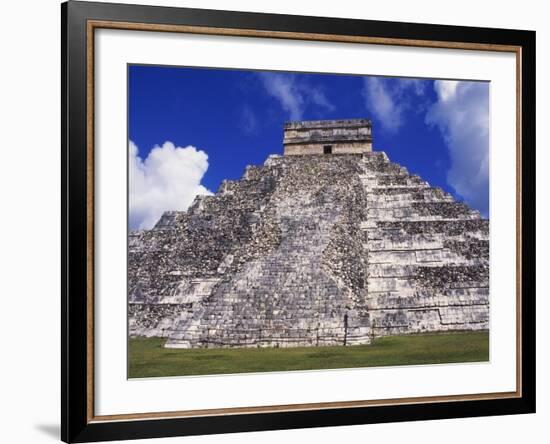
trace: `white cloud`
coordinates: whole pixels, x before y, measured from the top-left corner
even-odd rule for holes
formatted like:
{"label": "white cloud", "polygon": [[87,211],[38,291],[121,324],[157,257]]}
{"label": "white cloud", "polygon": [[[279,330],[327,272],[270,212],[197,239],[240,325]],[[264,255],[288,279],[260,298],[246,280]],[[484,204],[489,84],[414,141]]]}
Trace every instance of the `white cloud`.
{"label": "white cloud", "polygon": [[402,79],[398,79],[396,84],[396,88],[400,93],[404,93],[408,89],[412,89],[414,93],[418,96],[423,95],[426,91],[428,83],[424,80],[420,79],[408,79],[404,78]]}
{"label": "white cloud", "polygon": [[335,109],[334,105],[330,102],[323,91],[310,85],[306,84],[300,84],[299,89],[306,98],[306,102],[310,102],[314,105],[329,111],[333,111]]}
{"label": "white cloud", "polygon": [[394,131],[402,124],[402,108],[394,100],[391,93],[389,91],[384,85],[384,81],[381,79],[373,77],[369,77],[364,79],[365,85],[364,93],[368,102],[368,106],[381,122],[384,127],[389,130]]}
{"label": "white cloud", "polygon": [[200,183],[208,167],[208,157],[206,153],[191,146],[183,147],[177,147],[171,142],[166,142],[161,146],[155,146],[144,160],[139,157],[138,148],[133,142],[129,140],[129,221],[130,229],[149,229],[153,227],[165,210],[186,210],[191,204],[196,196],[200,194],[213,194]]}
{"label": "white cloud", "polygon": [[271,96],[277,100],[283,109],[288,113],[291,120],[301,120],[307,106],[313,105],[324,109],[330,111],[334,110],[334,106],[330,102],[323,91],[305,82],[299,82],[294,75],[290,74],[274,73],[263,72],[258,74],[265,89]]}
{"label": "white cloud", "polygon": [[464,200],[471,206],[478,209],[486,216],[488,215],[489,185],[489,87],[487,83],[477,82],[443,81],[435,81],[434,86],[438,99],[430,108],[426,116],[426,122],[439,128],[448,146],[451,163],[451,167],[447,175],[447,181]]}
{"label": "white cloud", "polygon": [[244,133],[249,135],[256,134],[259,126],[257,117],[248,105],[245,105],[242,110],[241,117],[241,126]]}
{"label": "white cloud", "polygon": [[450,100],[456,96],[457,88],[460,82],[456,81],[437,81],[434,83],[434,87],[438,95],[438,98],[443,102]]}
{"label": "white cloud", "polygon": [[397,79],[374,77],[365,77],[364,82],[363,95],[365,98],[367,107],[378,119],[385,130],[389,132],[395,132],[404,124],[404,112],[411,108],[411,101],[414,96],[422,96],[425,92],[427,82],[419,79]]}
{"label": "white cloud", "polygon": [[483,215],[488,215],[489,169],[489,117],[488,84],[479,82],[443,81],[435,81],[434,86],[437,98],[436,103],[429,103],[426,95],[425,103],[416,99],[425,95],[428,82],[420,79],[395,79],[375,77],[365,77],[364,82],[363,94],[366,100],[366,106],[380,122],[384,130],[394,133],[404,124],[406,115],[409,111],[426,112],[425,120],[429,124],[437,127],[441,132],[448,148],[451,166],[447,174],[447,182],[469,205],[481,211]]}

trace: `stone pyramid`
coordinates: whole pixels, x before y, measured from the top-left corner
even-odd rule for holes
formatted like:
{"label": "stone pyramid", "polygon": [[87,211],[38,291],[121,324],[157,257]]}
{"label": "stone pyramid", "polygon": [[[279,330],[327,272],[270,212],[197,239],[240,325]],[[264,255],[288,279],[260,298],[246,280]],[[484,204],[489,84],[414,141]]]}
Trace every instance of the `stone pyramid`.
{"label": "stone pyramid", "polygon": [[354,152],[337,154],[307,154],[270,156],[262,166],[248,166],[241,180],[224,182],[214,196],[198,196],[187,212],[166,212],[152,230],[131,232],[129,242],[129,327],[131,336],[161,336],[167,338],[166,347],[182,348],[205,347],[280,347],[366,344],[378,336],[440,331],[488,329],[489,316],[489,221],[439,188],[435,188],[388,159],[385,153],[366,150],[358,153]]}

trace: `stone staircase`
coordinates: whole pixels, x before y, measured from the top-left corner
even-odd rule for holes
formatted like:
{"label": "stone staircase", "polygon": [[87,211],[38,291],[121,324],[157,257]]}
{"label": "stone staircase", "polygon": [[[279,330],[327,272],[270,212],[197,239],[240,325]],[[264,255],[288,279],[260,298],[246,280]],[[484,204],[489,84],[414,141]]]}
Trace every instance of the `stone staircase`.
{"label": "stone staircase", "polygon": [[[280,232],[280,244],[264,256],[246,263],[242,269],[222,282],[212,294],[192,316],[183,316],[176,324],[166,345],[170,348],[243,346],[274,347],[333,345],[369,342],[368,322],[358,317],[354,292],[325,266],[325,252],[331,240],[331,233],[342,223],[346,199],[343,195],[353,179],[342,174],[336,182],[316,174],[317,181],[300,184],[303,159],[292,161],[270,202],[271,217]],[[320,158],[316,168],[320,170],[331,168],[329,160]]]}
{"label": "stone staircase", "polygon": [[376,336],[395,334],[466,329],[473,330],[488,328],[489,314],[489,286],[488,265],[489,243],[489,222],[463,204],[459,203],[440,189],[431,187],[417,176],[410,175],[406,169],[390,161],[382,151],[363,156],[361,163],[363,171],[360,176],[366,193],[367,205],[367,219],[360,224],[364,234],[368,268],[368,308],[372,329]]}

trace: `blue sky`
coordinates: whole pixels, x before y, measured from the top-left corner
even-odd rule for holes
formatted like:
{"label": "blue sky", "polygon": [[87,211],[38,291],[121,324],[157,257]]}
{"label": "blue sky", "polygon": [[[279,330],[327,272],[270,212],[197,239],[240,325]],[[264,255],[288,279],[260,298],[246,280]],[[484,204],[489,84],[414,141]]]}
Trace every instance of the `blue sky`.
{"label": "blue sky", "polygon": [[441,187],[488,216],[488,115],[489,83],[441,81],[342,75],[251,71],[130,65],[129,70],[130,228],[150,228],[164,210],[185,210],[196,195],[215,192],[223,179],[239,179],[247,164],[262,164],[269,154],[282,154],[283,123],[290,120],[369,118],[373,120],[373,148],[386,152],[391,160],[407,167],[410,172],[421,176],[432,185]]}

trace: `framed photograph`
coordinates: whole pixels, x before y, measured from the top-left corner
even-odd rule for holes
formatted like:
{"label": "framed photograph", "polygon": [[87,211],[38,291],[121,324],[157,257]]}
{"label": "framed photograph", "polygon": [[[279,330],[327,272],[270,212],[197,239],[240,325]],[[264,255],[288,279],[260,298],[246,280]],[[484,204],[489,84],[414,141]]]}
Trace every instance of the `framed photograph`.
{"label": "framed photograph", "polygon": [[535,412],[535,32],[525,31],[69,1],[62,5],[62,440],[81,442],[527,413]]}

